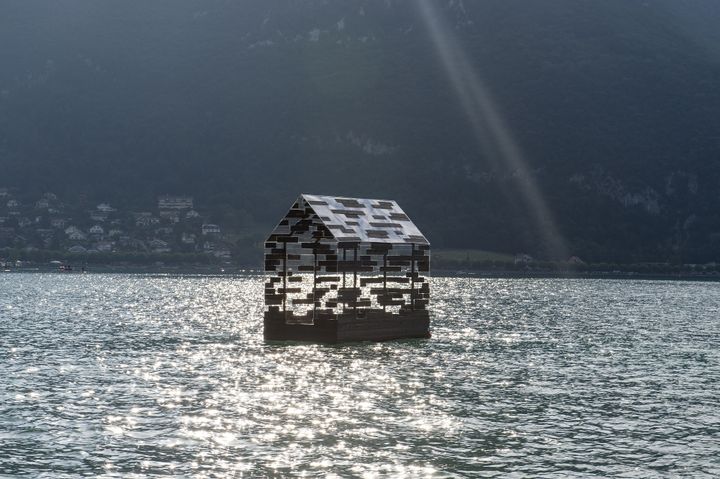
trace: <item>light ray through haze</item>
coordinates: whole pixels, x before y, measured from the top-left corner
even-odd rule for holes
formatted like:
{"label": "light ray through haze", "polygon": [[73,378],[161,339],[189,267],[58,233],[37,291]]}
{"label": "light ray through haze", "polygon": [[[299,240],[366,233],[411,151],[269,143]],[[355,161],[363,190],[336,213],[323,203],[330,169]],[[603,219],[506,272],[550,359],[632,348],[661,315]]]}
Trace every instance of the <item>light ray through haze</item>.
{"label": "light ray through haze", "polygon": [[457,38],[453,28],[446,22],[435,0],[418,0],[416,4],[423,22],[449,81],[466,115],[481,149],[497,156],[491,160],[503,162],[514,174],[523,205],[530,214],[550,254],[557,259],[568,259],[568,248],[557,227],[554,217],[532,173],[528,167],[522,151],[496,105],[491,93]]}

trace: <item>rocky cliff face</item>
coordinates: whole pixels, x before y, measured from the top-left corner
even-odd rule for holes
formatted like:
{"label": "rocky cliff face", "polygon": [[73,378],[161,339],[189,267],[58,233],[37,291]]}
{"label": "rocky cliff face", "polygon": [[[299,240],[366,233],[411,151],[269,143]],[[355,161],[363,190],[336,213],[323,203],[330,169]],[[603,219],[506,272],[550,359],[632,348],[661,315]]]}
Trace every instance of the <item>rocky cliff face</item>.
{"label": "rocky cliff face", "polygon": [[299,191],[398,199],[437,246],[472,247],[538,255],[572,253],[589,260],[715,260],[720,252],[720,141],[720,90],[720,40],[712,21],[720,13],[714,1],[700,0],[680,9],[672,1],[551,2],[371,0],[314,1],[252,0],[243,2],[182,0],[149,4],[106,4],[85,0],[62,3],[38,0],[7,5],[0,20],[0,185],[35,193],[47,190],[96,196],[120,204],[169,192],[194,194],[269,228]]}

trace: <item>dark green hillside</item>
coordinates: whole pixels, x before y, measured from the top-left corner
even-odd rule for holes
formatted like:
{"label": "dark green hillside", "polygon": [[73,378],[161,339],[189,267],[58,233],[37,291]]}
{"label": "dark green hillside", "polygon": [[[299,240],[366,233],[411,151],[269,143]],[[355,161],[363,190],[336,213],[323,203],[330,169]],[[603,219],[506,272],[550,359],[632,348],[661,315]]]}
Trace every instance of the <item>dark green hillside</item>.
{"label": "dark green hillside", "polygon": [[[0,21],[0,187],[10,187],[30,201],[49,190],[73,201],[83,197],[129,208],[150,202],[161,193],[192,194],[236,228],[269,229],[299,192],[396,198],[437,246],[539,255],[574,254],[588,261],[625,262],[652,261],[708,262],[720,259],[720,39],[716,27],[720,6],[711,0],[678,3],[670,0],[442,1],[430,3],[444,37],[454,48],[450,65],[469,65],[470,70],[454,72],[471,92],[473,78],[482,81],[522,159],[520,165],[506,160],[486,116],[454,88],[419,0],[370,1],[190,0],[127,2],[21,0],[4,2]],[[533,184],[554,220],[538,220]],[[545,226],[554,222],[566,248],[553,247]]]}

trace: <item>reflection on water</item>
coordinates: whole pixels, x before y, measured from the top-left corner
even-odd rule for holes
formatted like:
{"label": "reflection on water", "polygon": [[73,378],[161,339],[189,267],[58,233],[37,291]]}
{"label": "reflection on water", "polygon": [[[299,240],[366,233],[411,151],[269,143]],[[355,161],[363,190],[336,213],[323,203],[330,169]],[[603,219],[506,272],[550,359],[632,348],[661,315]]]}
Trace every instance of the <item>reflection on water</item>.
{"label": "reflection on water", "polygon": [[306,344],[265,344],[262,339],[262,278],[253,275],[239,278],[10,274],[0,276],[0,474],[143,476],[165,474],[204,476],[282,477],[292,475],[339,477],[403,477],[530,476],[720,476],[720,284],[573,280],[498,280],[434,278],[433,339],[329,346]]}

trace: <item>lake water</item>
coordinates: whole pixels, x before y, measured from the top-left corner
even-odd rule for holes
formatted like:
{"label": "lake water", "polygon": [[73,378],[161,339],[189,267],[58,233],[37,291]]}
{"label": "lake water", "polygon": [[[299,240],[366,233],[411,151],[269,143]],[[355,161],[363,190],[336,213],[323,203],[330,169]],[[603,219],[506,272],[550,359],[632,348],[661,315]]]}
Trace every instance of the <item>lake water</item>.
{"label": "lake water", "polygon": [[720,477],[720,283],[590,280],[433,278],[432,339],[330,346],[307,344],[266,344],[262,338],[262,277],[166,277],[135,275],[0,274],[0,475],[31,475],[36,477],[188,475],[196,477],[576,477]]}

